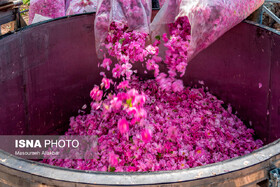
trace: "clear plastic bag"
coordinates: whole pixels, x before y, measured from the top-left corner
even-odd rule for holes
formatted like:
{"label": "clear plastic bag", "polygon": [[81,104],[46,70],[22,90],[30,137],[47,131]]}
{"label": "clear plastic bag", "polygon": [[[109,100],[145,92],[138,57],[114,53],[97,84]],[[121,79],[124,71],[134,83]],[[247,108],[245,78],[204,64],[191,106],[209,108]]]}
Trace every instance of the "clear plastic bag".
{"label": "clear plastic bag", "polygon": [[159,0],[159,4],[161,8],[164,4],[166,2],[164,1],[166,0]]}
{"label": "clear plastic bag", "polygon": [[45,17],[55,18],[65,16],[65,0],[32,0],[30,1],[29,14],[29,24],[31,24],[34,18],[35,14],[38,14]]}
{"label": "clear plastic bag", "polygon": [[168,25],[175,22],[179,17],[188,17],[190,23],[191,29],[190,43],[187,50],[188,54],[188,62],[197,54],[202,50],[206,48],[226,32],[246,18],[263,4],[265,0],[166,0],[161,9],[154,19],[151,25],[151,34],[153,38],[164,33],[168,33]]}
{"label": "clear plastic bag", "polygon": [[95,31],[96,47],[97,53],[99,58],[102,58],[102,51],[99,50],[103,47],[100,45],[104,42],[109,30],[110,25],[112,22],[116,22],[125,24],[128,28],[128,30],[149,33],[150,29],[151,16],[152,10],[152,4],[151,0],[100,0],[97,4],[97,11],[95,21]]}
{"label": "clear plastic bag", "polygon": [[90,12],[95,12],[97,7],[97,0],[73,0],[69,3],[69,7],[67,8],[66,15],[71,15],[83,13]]}
{"label": "clear plastic bag", "polygon": [[65,10],[67,10],[72,0],[65,0]]}
{"label": "clear plastic bag", "polygon": [[38,14],[34,14],[36,15],[34,17],[32,23],[33,24],[44,21],[51,19],[53,18],[43,16]]}

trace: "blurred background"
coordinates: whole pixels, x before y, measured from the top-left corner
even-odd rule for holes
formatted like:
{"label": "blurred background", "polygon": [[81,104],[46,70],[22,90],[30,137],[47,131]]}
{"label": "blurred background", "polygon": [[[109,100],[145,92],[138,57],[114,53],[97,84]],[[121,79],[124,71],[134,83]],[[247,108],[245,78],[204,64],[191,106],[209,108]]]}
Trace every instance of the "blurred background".
{"label": "blurred background", "polygon": [[[265,25],[280,31],[280,23],[279,23],[274,19],[265,11],[263,7],[261,8],[263,9],[259,10],[259,14],[261,14],[260,19],[259,17],[257,22],[258,22]],[[280,16],[280,1],[274,0],[267,0],[269,1],[265,2],[264,6],[269,10],[275,15],[279,18]],[[29,12],[30,0],[22,0],[22,2],[23,4],[19,6],[20,15],[25,22],[27,24],[28,24],[29,16]],[[15,29],[15,21],[14,21],[1,25],[1,31],[0,35],[3,34],[1,35],[14,31]],[[82,1],[84,0],[80,0]]]}

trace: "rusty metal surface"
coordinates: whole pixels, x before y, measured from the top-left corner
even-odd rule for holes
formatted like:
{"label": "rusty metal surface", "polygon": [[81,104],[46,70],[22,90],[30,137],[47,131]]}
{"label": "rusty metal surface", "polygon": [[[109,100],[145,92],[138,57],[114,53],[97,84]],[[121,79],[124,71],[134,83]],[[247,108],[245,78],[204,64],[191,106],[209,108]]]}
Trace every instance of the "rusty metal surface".
{"label": "rusty metal surface", "polygon": [[[0,3],[0,27],[1,25],[1,24],[5,24],[10,22],[12,21],[16,21],[15,24],[16,29],[21,27],[25,24],[21,25],[21,18],[19,8],[19,6],[23,4],[22,0],[1,0]],[[0,35],[1,37],[1,33],[0,31]],[[1,27],[0,29],[1,31]]]}
{"label": "rusty metal surface", "polygon": [[15,20],[15,13],[14,9],[12,9],[7,11],[1,12],[1,9],[0,12],[0,25],[3,24],[10,22],[14,20]]}
{"label": "rusty metal surface", "polygon": [[0,6],[7,5],[8,4],[12,4],[16,6],[24,4],[23,3],[23,1],[21,0],[1,0],[0,2]]}
{"label": "rusty metal surface", "polygon": [[[93,25],[94,19],[94,13],[66,18],[60,18],[54,21],[48,21],[28,27],[14,34],[0,38],[0,134],[60,134],[66,131],[70,116],[76,115],[79,108],[89,101],[89,92],[95,83],[99,83],[101,78],[97,66],[98,60],[95,53]],[[184,81],[188,85],[195,85],[199,80],[203,80],[210,91],[226,102],[231,104],[238,112],[238,116],[246,122],[252,121],[256,134],[268,143],[280,138],[280,68],[279,64],[280,54],[280,34],[249,23],[241,23],[222,37],[193,60],[189,65]],[[175,183],[179,186],[206,185],[212,186],[223,185],[234,186],[254,184],[267,180],[267,171],[272,167],[274,162],[279,165],[280,161],[280,144],[279,140],[258,151],[247,156],[207,166],[186,170],[170,172],[158,172],[139,174],[114,174],[76,171],[48,166],[33,162],[19,159],[0,151],[0,183],[15,186],[34,184],[43,184],[63,186],[75,186],[78,182],[82,187],[84,183],[94,184],[117,185],[147,184],[152,185]],[[262,87],[258,88],[261,82]]]}
{"label": "rusty metal surface", "polygon": [[5,5],[6,4],[13,3],[13,0],[1,0],[0,3],[0,5]]}

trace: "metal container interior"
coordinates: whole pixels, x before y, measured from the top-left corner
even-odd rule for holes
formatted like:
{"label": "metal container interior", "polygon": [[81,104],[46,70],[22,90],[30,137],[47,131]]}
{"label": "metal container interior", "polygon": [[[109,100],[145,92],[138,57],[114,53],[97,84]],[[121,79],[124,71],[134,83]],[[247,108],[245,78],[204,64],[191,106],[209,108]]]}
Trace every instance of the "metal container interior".
{"label": "metal container interior", "polygon": [[[165,185],[172,184],[188,186],[199,185],[233,185],[262,183],[268,179],[268,173],[269,169],[280,166],[280,39],[279,32],[250,23],[243,22],[228,32],[195,58],[188,66],[186,75],[183,79],[186,85],[194,86],[202,79],[211,92],[227,103],[231,104],[238,113],[239,117],[248,124],[251,120],[257,136],[268,145],[248,155],[222,162],[192,169],[166,172],[138,173],[108,173],[79,171],[55,167],[18,158],[0,150],[0,184],[11,186],[51,185],[64,186],[125,185]],[[98,60],[95,51],[94,20],[95,13],[61,18],[33,25],[12,34],[0,37],[0,135],[37,135],[62,134],[68,127],[70,117],[77,115],[77,111],[86,103],[90,102],[89,93],[94,84],[100,83],[101,79],[97,66]],[[140,76],[146,76],[140,72]],[[259,83],[263,85],[259,89]]]}

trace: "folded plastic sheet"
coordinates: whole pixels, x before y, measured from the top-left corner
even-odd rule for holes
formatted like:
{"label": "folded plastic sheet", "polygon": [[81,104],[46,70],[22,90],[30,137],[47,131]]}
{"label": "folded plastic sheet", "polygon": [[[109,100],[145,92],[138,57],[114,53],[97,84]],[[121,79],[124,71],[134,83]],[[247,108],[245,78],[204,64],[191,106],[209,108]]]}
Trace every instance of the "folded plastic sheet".
{"label": "folded plastic sheet", "polygon": [[32,24],[44,21],[51,19],[50,17],[46,17],[38,14],[35,14],[34,19],[33,18]]}
{"label": "folded plastic sheet", "polygon": [[97,0],[73,0],[69,3],[69,7],[67,8],[66,15],[71,15],[84,13],[89,12],[95,12],[97,8]]}
{"label": "folded plastic sheet", "polygon": [[37,14],[46,17],[55,18],[65,16],[65,0],[32,0],[30,1],[29,14],[29,23],[30,25],[33,21],[35,14]]}
{"label": "folded plastic sheet", "polygon": [[65,10],[67,10],[72,0],[65,0]]}

